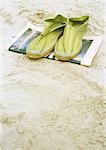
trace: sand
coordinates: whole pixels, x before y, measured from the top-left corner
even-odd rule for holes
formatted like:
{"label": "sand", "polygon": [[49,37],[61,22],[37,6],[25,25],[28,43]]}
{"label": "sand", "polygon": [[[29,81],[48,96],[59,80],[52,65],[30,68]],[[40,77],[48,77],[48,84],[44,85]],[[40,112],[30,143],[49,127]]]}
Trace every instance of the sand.
{"label": "sand", "polygon": [[0,150],[105,150],[106,146],[106,97],[105,93],[106,77],[106,45],[105,38],[101,47],[90,68],[65,62],[66,63],[44,59],[36,60],[30,60],[24,55],[14,53],[7,51],[8,46],[10,42],[25,25],[29,21],[35,24],[42,24],[44,18],[49,14],[61,13],[68,16],[73,16],[85,14],[90,15],[90,19],[88,33],[93,35],[96,34],[102,34],[106,27],[105,6],[105,1],[101,0],[50,0],[32,0],[34,1],[26,0],[2,0],[0,3],[0,89]]}

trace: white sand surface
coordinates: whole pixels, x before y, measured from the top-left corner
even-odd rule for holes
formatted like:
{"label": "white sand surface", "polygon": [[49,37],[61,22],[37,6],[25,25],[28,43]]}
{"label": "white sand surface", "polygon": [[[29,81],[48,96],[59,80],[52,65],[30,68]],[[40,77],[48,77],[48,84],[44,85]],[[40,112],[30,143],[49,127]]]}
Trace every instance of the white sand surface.
{"label": "white sand surface", "polygon": [[106,44],[105,37],[103,43],[90,68],[73,64],[66,62],[61,62],[44,59],[36,60],[29,60],[25,55],[9,52],[7,49],[9,43],[26,24],[29,21],[35,24],[41,24],[46,15],[51,14],[61,13],[68,16],[85,15],[90,15],[88,34],[102,34],[106,26],[105,0],[34,0],[1,0],[0,3],[0,89],[0,150],[106,150],[106,98],[105,94],[106,76]]}

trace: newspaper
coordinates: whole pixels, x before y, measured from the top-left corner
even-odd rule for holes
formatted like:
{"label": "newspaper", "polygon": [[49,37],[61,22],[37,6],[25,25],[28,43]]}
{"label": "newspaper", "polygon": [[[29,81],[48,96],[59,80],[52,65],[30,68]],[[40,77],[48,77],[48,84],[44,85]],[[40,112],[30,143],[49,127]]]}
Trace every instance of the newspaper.
{"label": "newspaper", "polygon": [[[91,66],[93,60],[101,45],[103,40],[103,36],[101,35],[97,36],[85,36],[82,41],[82,46],[81,51],[78,56],[68,62],[75,63],[81,65],[87,66]],[[11,43],[11,45],[8,50],[11,51],[19,53],[26,54],[26,49],[30,41],[37,36],[42,32],[43,28],[42,26],[35,26],[29,23],[25,26],[25,27],[16,37]],[[59,60],[55,57],[54,52],[51,52],[48,56],[44,57],[48,59],[57,60],[57,61]]]}

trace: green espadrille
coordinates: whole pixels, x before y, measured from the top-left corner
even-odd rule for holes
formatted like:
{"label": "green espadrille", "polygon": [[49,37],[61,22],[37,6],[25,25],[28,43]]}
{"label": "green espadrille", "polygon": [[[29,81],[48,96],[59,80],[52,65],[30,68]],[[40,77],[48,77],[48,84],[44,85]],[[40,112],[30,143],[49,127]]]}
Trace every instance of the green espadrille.
{"label": "green espadrille", "polygon": [[54,17],[50,17],[45,20],[45,27],[43,32],[38,36],[30,42],[26,50],[26,54],[29,58],[38,59],[47,55],[53,50],[56,43],[58,39],[62,33],[64,28],[66,24],[67,19],[61,15],[58,15]]}
{"label": "green espadrille", "polygon": [[77,56],[80,52],[82,45],[82,40],[83,36],[87,29],[89,16],[82,16],[78,18],[73,18],[67,19],[67,21],[66,26],[65,26],[63,35],[62,35],[55,46],[55,56],[56,56],[58,60],[64,61],[68,61],[73,58]]}

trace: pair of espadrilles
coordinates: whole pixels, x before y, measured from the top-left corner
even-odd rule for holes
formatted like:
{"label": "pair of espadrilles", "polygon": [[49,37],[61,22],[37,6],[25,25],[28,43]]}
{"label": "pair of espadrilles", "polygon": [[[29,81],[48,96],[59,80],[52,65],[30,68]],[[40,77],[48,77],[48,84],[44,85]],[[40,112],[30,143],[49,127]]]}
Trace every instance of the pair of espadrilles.
{"label": "pair of espadrilles", "polygon": [[75,57],[80,53],[82,45],[82,40],[83,36],[87,29],[89,16],[81,16],[77,18],[65,18],[65,17],[61,15],[58,15],[54,17],[50,17],[45,20],[45,26],[44,31],[30,42],[27,48],[26,53],[26,54],[29,58],[38,59],[46,56],[54,50],[55,55],[58,60],[64,61],[68,61]]}

